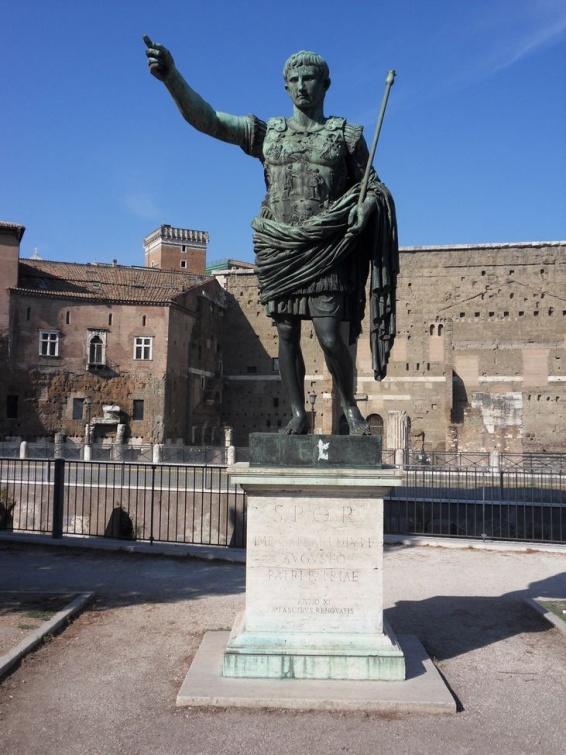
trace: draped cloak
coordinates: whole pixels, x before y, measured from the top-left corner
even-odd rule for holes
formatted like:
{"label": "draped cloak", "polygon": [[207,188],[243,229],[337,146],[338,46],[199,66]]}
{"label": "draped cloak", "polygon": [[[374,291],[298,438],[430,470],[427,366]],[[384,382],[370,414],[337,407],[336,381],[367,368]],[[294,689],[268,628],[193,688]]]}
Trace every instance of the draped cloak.
{"label": "draped cloak", "polygon": [[253,221],[255,258],[260,294],[260,301],[264,304],[293,293],[334,269],[341,263],[349,278],[351,294],[345,294],[349,300],[345,309],[350,323],[350,343],[354,343],[361,332],[365,309],[366,285],[369,274],[370,328],[370,343],[375,380],[382,380],[386,375],[387,367],[396,332],[396,282],[399,266],[397,228],[394,201],[384,184],[377,183],[372,186],[372,197],[375,197],[376,207],[363,230],[354,237],[347,232],[348,215],[359,199],[360,185],[356,184],[348,190],[327,209],[297,225],[291,225],[276,221],[265,206]]}

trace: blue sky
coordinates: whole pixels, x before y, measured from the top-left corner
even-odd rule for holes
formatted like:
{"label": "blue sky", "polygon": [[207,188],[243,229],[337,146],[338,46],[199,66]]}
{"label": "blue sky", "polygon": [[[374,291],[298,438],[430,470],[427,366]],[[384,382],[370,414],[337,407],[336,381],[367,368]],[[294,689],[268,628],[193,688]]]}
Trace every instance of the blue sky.
{"label": "blue sky", "polygon": [[253,260],[250,224],[265,193],[261,165],[238,149],[195,132],[184,122],[162,84],[148,74],[142,39],[144,33],[169,47],[182,74],[217,110],[266,118],[292,112],[280,72],[287,56],[300,49],[313,49],[329,61],[332,81],[325,112],[363,125],[370,143],[389,68],[397,71],[374,165],[396,198],[401,245],[462,244],[566,239],[566,2],[560,0],[289,0],[284,4],[267,0],[189,2],[185,0],[4,0],[0,12],[4,56],[1,76],[2,116],[0,120],[0,219],[27,226],[20,254],[29,258],[37,248],[42,259],[143,265],[142,238],[163,223],[210,232],[209,262],[227,257]]}

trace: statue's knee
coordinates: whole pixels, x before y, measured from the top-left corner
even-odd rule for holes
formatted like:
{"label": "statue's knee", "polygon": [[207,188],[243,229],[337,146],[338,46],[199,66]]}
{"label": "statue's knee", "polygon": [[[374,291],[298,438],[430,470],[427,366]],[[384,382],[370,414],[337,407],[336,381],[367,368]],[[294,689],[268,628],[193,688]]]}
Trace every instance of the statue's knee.
{"label": "statue's knee", "polygon": [[338,351],[340,346],[339,339],[334,334],[330,333],[324,333],[320,334],[318,339],[321,347],[326,354],[332,354]]}

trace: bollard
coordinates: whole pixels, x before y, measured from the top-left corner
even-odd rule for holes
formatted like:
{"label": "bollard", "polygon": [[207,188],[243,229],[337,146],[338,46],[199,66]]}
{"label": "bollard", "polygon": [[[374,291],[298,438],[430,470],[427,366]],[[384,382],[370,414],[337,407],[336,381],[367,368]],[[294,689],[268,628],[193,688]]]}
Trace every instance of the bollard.
{"label": "bollard", "polygon": [[163,456],[163,444],[154,444],[152,448],[152,463],[161,463]]}
{"label": "bollard", "polygon": [[226,463],[230,466],[234,465],[235,464],[236,456],[236,451],[235,446],[231,445],[227,447],[227,452]]}

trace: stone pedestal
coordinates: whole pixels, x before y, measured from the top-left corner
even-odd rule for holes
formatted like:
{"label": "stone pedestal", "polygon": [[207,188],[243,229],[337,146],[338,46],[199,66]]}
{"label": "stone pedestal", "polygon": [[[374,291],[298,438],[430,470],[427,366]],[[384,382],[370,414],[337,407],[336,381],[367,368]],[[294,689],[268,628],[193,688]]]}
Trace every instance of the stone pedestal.
{"label": "stone pedestal", "polygon": [[[235,464],[230,471],[231,480],[247,492],[247,551],[245,612],[237,618],[224,654],[223,673],[224,677],[286,679],[400,680],[405,678],[405,656],[391,631],[383,620],[382,574],[383,552],[383,497],[391,487],[400,484],[401,476],[397,470],[380,468],[379,460],[370,467],[364,457],[363,468],[332,466],[332,441],[324,438],[329,465],[276,467]],[[312,436],[312,443],[317,445],[323,436]]]}

